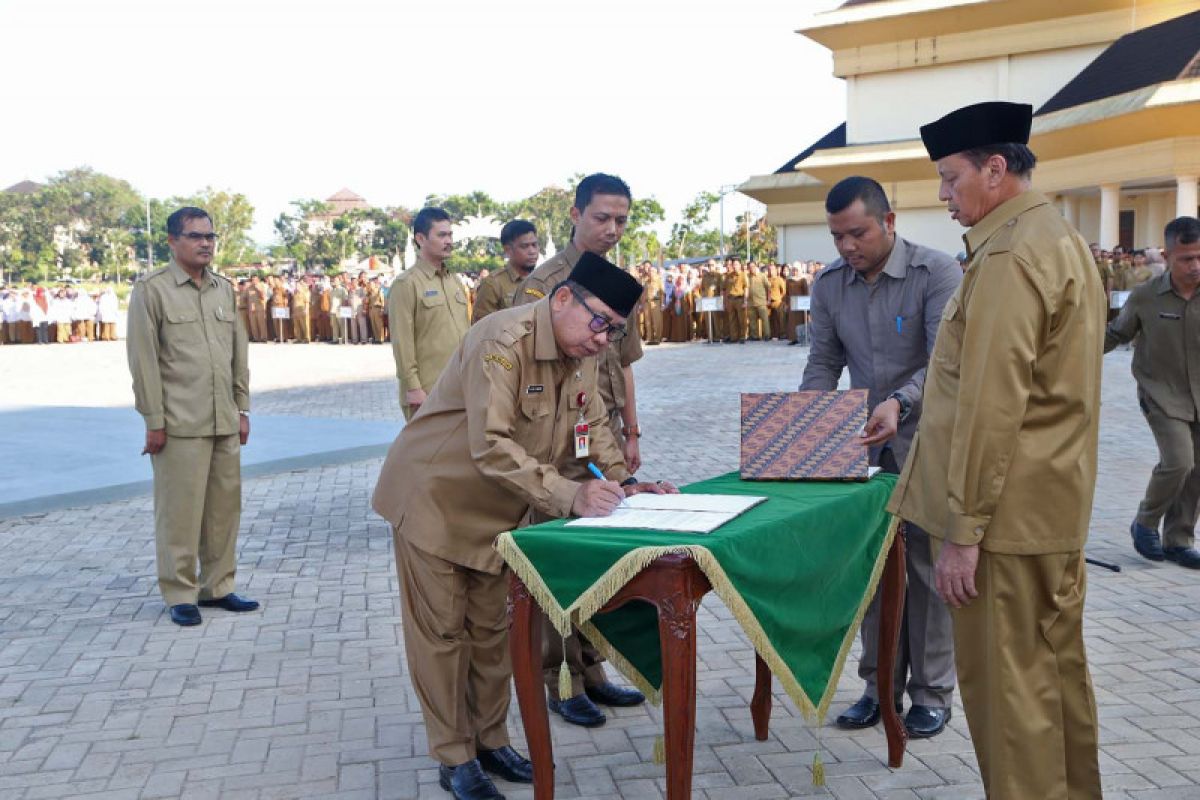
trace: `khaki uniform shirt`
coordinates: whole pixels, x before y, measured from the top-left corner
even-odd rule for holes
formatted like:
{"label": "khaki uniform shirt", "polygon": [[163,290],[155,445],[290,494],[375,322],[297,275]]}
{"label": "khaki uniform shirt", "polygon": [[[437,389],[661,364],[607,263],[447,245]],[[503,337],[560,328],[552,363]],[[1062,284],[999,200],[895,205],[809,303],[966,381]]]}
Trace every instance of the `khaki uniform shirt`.
{"label": "khaki uniform shirt", "polygon": [[304,309],[306,312],[311,303],[311,295],[309,287],[303,284],[298,283],[291,297],[291,304],[293,309]]}
{"label": "khaki uniform shirt", "polygon": [[1185,301],[1175,290],[1168,272],[1133,290],[1117,318],[1108,325],[1104,344],[1105,352],[1137,338],[1131,367],[1141,395],[1146,396],[1169,417],[1185,421],[1196,421],[1200,412],[1200,292]]}
{"label": "khaki uniform shirt", "polygon": [[476,292],[476,297],[472,313],[472,322],[476,323],[493,312],[511,307],[513,303],[513,296],[525,275],[510,264],[506,264],[503,270],[490,274],[480,282]]}
{"label": "khaki uniform shirt", "polygon": [[659,273],[656,269],[652,269],[643,284],[644,291],[643,296],[643,300],[647,308],[656,308],[661,307],[664,297],[664,286],[663,281]]}
{"label": "khaki uniform shirt", "polygon": [[769,293],[769,284],[766,276],[760,273],[755,275],[749,275],[747,278],[748,287],[747,291],[748,295],[748,305],[751,307],[766,307],[768,303]]}
{"label": "khaki uniform shirt", "polygon": [[744,298],[747,288],[745,272],[730,272],[723,275],[722,289],[725,296],[729,298]]}
{"label": "khaki uniform shirt", "polygon": [[[619,341],[610,343],[603,356],[599,356],[599,387],[601,398],[610,415],[616,415],[626,404],[626,384],[623,369],[641,358],[643,354],[642,345],[636,322],[632,317],[626,328],[627,334]],[[514,296],[514,306],[536,301],[550,294],[554,287],[566,279],[580,258],[582,252],[572,243],[538,267],[522,282]]]}
{"label": "khaki uniform shirt", "polygon": [[207,270],[198,284],[172,260],[167,266],[138,279],[131,295],[128,314],[127,352],[137,411],[143,416],[147,430],[166,429],[167,436],[182,437],[224,436],[239,433],[239,411],[250,411],[247,335],[236,311],[235,288],[229,280]]}
{"label": "khaki uniform shirt", "polygon": [[569,466],[587,463],[574,457],[574,427],[580,417],[579,393],[586,395],[582,411],[590,426],[590,459],[609,479],[620,482],[629,476],[597,392],[595,359],[575,360],[560,353],[554,336],[548,299],[495,313],[473,326],[446,366],[444,377],[393,443],[386,458],[372,500],[373,509],[397,527],[397,534],[419,549],[449,561],[492,574],[500,573],[503,563],[491,545],[499,533],[517,528],[532,510],[554,519],[569,516],[579,483],[563,475]]}
{"label": "khaki uniform shirt", "polygon": [[267,289],[260,283],[257,287],[252,284],[248,285],[246,290],[247,294],[247,306],[251,312],[260,312],[266,310]]}
{"label": "khaki uniform shirt", "polygon": [[399,276],[393,283],[388,296],[388,314],[398,378],[401,385],[401,398],[407,390],[420,389],[429,393],[469,327],[466,290],[457,277],[444,268],[436,269],[427,261],[419,256],[413,267]]}
{"label": "khaki uniform shirt", "polygon": [[926,376],[922,422],[888,509],[923,528],[932,536],[998,553],[1031,555],[1079,551],[1086,538],[1096,478],[1103,331],[1106,309],[1096,269],[1085,241],[1040,192],[1028,191],[1000,205],[964,235],[970,265],[958,290],[946,305]]}
{"label": "khaki uniform shirt", "polygon": [[768,303],[773,310],[779,308],[787,294],[787,282],[782,276],[777,275],[768,277],[769,298]]}

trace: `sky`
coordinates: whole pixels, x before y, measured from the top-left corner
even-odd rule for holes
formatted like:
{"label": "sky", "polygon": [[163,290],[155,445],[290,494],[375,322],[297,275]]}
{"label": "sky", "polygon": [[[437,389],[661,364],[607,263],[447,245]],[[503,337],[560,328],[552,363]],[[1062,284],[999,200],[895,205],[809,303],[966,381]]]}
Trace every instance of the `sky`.
{"label": "sky", "polygon": [[[0,188],[84,165],[127,181],[153,198],[190,193],[207,186],[245,193],[257,210],[252,235],[263,245],[275,240],[272,221],[296,199],[325,198],[346,186],[377,206],[419,206],[427,195],[484,191],[499,200],[517,200],[579,172],[615,172],[629,182],[636,197],[655,196],[672,219],[701,190],[715,191],[774,170],[844,119],[845,85],[833,76],[830,52],[795,32],[812,14],[838,6],[842,0],[614,0],[600,4],[565,0],[443,0],[425,3],[373,0],[0,0]],[[726,228],[736,213],[756,204],[736,193],[726,198]]]}

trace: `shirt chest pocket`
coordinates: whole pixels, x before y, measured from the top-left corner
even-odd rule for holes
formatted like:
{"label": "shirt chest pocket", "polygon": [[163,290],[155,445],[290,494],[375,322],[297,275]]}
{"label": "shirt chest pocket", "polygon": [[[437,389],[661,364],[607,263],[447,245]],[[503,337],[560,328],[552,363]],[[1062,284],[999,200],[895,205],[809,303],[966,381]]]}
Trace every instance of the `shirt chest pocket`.
{"label": "shirt chest pocket", "polygon": [[522,396],[519,406],[520,410],[515,427],[514,438],[531,456],[544,463],[551,461],[551,447],[555,420],[551,403],[543,394],[527,395]]}
{"label": "shirt chest pocket", "polygon": [[161,328],[161,335],[163,343],[167,345],[184,345],[195,342],[203,338],[202,323],[199,309],[191,307],[173,307],[167,306],[164,310],[165,323]]}
{"label": "shirt chest pocket", "polygon": [[962,307],[957,296],[953,296],[947,302],[944,308],[932,356],[933,361],[943,370],[957,377],[960,369],[963,333],[965,328],[965,320]]}
{"label": "shirt chest pocket", "polygon": [[421,302],[421,306],[427,310],[432,310],[445,305],[445,301],[441,291],[433,290],[422,293]]}

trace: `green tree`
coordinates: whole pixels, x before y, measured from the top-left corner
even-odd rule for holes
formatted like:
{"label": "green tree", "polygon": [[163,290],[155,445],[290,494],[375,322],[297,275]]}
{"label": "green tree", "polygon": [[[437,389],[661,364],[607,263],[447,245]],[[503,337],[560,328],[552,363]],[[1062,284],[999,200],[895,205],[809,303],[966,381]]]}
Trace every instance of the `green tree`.
{"label": "green tree", "polygon": [[[674,258],[687,258],[715,253],[719,248],[719,232],[707,226],[713,206],[719,201],[719,195],[709,191],[702,191],[682,210],[680,219],[673,225],[668,246]],[[717,246],[712,246],[715,241]]]}
{"label": "green tree", "polygon": [[540,246],[545,250],[548,235],[558,249],[562,247],[571,239],[572,225],[570,215],[570,209],[573,203],[573,193],[557,186],[547,186],[529,197],[509,204],[507,219],[523,218],[533,223],[538,230]]}
{"label": "green tree", "polygon": [[[727,239],[727,250],[732,255],[745,258],[749,252],[749,259],[759,262],[774,261],[777,251],[777,234],[775,228],[767,223],[765,214],[756,217],[749,212],[738,216],[736,220],[737,227]],[[747,234],[749,239],[749,248],[747,248]]]}

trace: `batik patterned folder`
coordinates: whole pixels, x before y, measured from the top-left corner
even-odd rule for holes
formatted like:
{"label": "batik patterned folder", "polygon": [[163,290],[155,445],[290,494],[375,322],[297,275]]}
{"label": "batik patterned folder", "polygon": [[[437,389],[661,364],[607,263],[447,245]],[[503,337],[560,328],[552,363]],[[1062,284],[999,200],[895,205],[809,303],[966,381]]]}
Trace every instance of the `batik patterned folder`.
{"label": "batik patterned folder", "polygon": [[809,391],[781,393],[745,393],[741,395],[741,448],[740,475],[743,480],[866,480],[868,476],[868,449],[861,444],[861,432],[868,419],[867,390]]}

